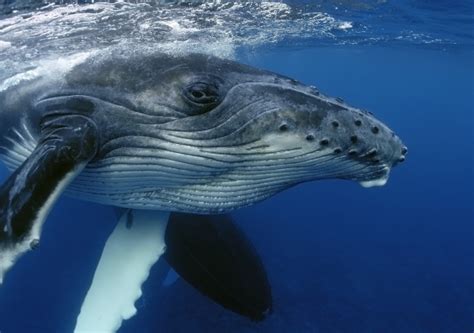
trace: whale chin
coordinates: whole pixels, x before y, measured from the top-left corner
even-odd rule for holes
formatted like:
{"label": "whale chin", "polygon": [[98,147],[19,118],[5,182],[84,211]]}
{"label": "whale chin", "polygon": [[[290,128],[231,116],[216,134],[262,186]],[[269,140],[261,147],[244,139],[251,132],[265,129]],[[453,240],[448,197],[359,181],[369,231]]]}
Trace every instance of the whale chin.
{"label": "whale chin", "polygon": [[360,181],[359,184],[363,187],[365,188],[378,187],[384,186],[387,183],[388,179],[388,175],[387,177],[383,177],[378,179],[367,181]]}

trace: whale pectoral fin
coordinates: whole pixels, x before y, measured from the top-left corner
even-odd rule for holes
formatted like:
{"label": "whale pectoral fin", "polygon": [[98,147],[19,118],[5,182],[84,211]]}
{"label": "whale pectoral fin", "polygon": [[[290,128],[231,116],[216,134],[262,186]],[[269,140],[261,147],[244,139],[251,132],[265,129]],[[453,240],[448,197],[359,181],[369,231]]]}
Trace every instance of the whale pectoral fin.
{"label": "whale pectoral fin", "polygon": [[132,317],[137,311],[134,304],[142,294],[141,287],[148,277],[151,268],[164,252],[165,248],[164,236],[170,213],[164,212],[140,210],[124,210],[121,218],[105,245],[91,284],[80,310],[76,323],[75,332],[116,332],[120,327],[123,321]]}
{"label": "whale pectoral fin", "polygon": [[142,294],[141,287],[146,280],[152,267],[162,255],[180,276],[205,295],[226,308],[255,320],[261,320],[272,308],[271,292],[267,276],[260,259],[253,246],[228,216],[206,216],[172,213],[154,211],[118,209],[123,214],[105,245],[91,284],[80,310],[76,323],[75,332],[95,331],[99,332],[116,332],[121,326],[123,321],[132,317],[137,311],[134,304]]}
{"label": "whale pectoral fin", "polygon": [[233,222],[229,215],[220,215],[208,216],[177,213],[172,213],[166,230],[165,241],[167,246],[164,257],[175,271],[185,280],[206,296],[227,309],[255,320],[261,320],[272,310],[272,299],[270,285],[262,262],[254,247],[244,234]]}
{"label": "whale pectoral fin", "polygon": [[96,128],[92,121],[86,117],[63,110],[47,115],[41,122],[42,127],[41,137],[35,149],[27,159],[7,180],[0,188],[0,284],[5,273],[21,255],[38,244],[42,225],[51,208],[68,183],[75,177],[95,154],[97,149]]}

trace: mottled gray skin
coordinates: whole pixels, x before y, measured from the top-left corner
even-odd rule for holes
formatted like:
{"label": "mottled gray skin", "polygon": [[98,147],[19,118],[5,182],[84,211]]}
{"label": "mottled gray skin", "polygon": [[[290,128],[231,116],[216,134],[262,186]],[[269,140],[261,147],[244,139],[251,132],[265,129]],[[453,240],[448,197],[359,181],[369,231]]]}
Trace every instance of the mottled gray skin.
{"label": "mottled gray skin", "polygon": [[[75,197],[122,207],[207,213],[219,213],[257,202],[298,183],[320,179],[334,178],[367,181],[386,178],[391,167],[404,160],[406,149],[394,133],[370,114],[346,105],[294,80],[234,62],[205,55],[172,56],[163,54],[114,54],[105,52],[93,56],[68,71],[48,72],[47,76],[23,82],[0,92],[0,153],[6,155],[14,149],[16,133],[25,125],[36,141],[40,136],[40,122],[50,110],[73,111],[91,119],[98,129],[98,152],[85,169],[68,188],[67,193]],[[8,163],[13,169],[22,162],[21,157],[14,164],[11,157]]]}

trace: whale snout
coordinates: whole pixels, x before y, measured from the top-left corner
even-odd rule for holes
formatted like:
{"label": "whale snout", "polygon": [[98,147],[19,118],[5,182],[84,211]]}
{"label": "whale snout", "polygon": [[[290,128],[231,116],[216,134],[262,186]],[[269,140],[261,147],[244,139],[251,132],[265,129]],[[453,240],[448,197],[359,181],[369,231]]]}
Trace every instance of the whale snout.
{"label": "whale snout", "polygon": [[[405,160],[408,150],[399,137],[386,125],[370,113],[347,105],[342,100],[322,95],[314,89],[298,85],[277,87],[267,86],[267,92],[270,91],[278,102],[278,121],[276,125],[282,137],[286,137],[286,142],[281,147],[287,147],[289,142],[299,146],[307,152],[308,159],[313,159],[314,163],[313,174],[314,179],[335,178],[357,181],[363,186],[368,187],[385,185],[392,168]],[[272,137],[272,142],[280,142]]]}
{"label": "whale snout", "polygon": [[358,181],[363,187],[379,186],[384,185],[388,179],[389,174],[391,169],[398,164],[405,161],[408,149],[397,135],[386,125],[374,117],[371,113],[340,104],[341,109],[332,112],[328,112],[325,121],[321,124],[320,131],[324,137],[319,143],[325,145],[332,150],[335,155],[344,155],[348,160],[356,163],[359,167],[350,172],[342,178]]}
{"label": "whale snout", "polygon": [[371,114],[367,112],[355,109],[349,109],[336,113],[331,123],[332,127],[340,130],[334,132],[334,140],[342,146],[346,147],[345,153],[352,159],[369,164],[374,164],[383,163],[390,167],[404,161],[408,150],[397,135],[389,128],[385,124],[378,120]]}

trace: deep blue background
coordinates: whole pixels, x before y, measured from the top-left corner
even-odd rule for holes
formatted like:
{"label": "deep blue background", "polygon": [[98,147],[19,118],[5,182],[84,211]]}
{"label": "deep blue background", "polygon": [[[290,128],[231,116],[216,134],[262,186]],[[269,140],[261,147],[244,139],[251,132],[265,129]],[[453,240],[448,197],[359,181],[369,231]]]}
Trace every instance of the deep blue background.
{"label": "deep blue background", "polygon": [[[473,156],[474,54],[472,49],[454,50],[430,50],[414,47],[366,47],[357,46],[296,49],[284,45],[270,49],[241,50],[239,60],[293,77],[316,86],[329,95],[343,97],[349,104],[367,109],[395,130],[409,148],[408,161],[393,170],[390,180],[384,188],[366,189],[347,181],[324,181],[300,185],[260,204],[239,211],[234,214],[262,255],[273,287],[275,311],[264,323],[255,324],[228,312],[211,303],[180,280],[168,288],[160,288],[162,275],[157,266],[145,286],[144,297],[138,302],[139,314],[123,326],[122,332],[240,332],[469,332],[474,329],[474,269]],[[53,211],[44,229],[40,249],[25,256],[8,275],[0,291],[0,332],[66,332],[71,330],[93,273],[94,266],[115,219],[111,208],[62,198]],[[0,170],[1,178],[6,176],[5,168]]]}

